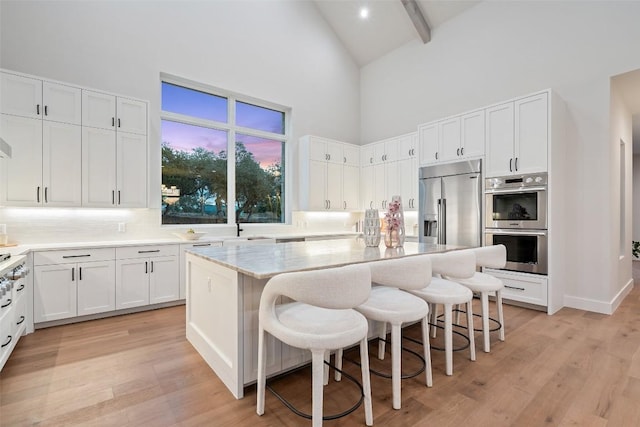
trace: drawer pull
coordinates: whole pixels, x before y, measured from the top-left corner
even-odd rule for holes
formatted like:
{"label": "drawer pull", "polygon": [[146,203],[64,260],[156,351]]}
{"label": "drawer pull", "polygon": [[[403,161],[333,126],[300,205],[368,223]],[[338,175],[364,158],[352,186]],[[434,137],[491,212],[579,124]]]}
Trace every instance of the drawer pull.
{"label": "drawer pull", "polygon": [[209,243],[204,243],[202,244],[193,244],[192,247],[207,247],[212,245]]}
{"label": "drawer pull", "polygon": [[90,256],[92,255],[88,254],[85,254],[81,255],[67,255],[62,257],[63,259],[70,258],[91,257]]}
{"label": "drawer pull", "polygon": [[15,291],[19,292],[22,291],[25,287],[25,285],[23,284]]}
{"label": "drawer pull", "polygon": [[515,290],[521,291],[525,291],[525,288],[516,287],[512,286],[505,285],[505,288]]}
{"label": "drawer pull", "polygon": [[12,339],[12,336],[9,335],[8,337],[8,341],[0,346],[2,348],[6,347],[7,346],[11,343]]}
{"label": "drawer pull", "polygon": [[140,250],[137,252],[141,254],[144,253],[157,253],[161,251],[158,249],[156,250]]}
{"label": "drawer pull", "polygon": [[8,299],[8,302],[5,304],[0,306],[0,308],[5,308],[11,305],[12,301],[12,299]]}
{"label": "drawer pull", "polygon": [[19,325],[23,323],[26,319],[24,315],[23,317],[21,314],[20,319],[16,324]]}

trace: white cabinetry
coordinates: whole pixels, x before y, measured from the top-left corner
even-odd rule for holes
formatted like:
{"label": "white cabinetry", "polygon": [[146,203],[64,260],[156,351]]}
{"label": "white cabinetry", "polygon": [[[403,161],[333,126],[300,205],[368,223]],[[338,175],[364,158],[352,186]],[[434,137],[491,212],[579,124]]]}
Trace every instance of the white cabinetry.
{"label": "white cabinetry", "polygon": [[361,177],[362,199],[364,208],[386,209],[393,195],[402,196],[404,208],[409,209],[417,208],[417,181],[418,167],[417,160],[418,156],[417,135],[416,132],[362,146],[362,161]]}
{"label": "white cabinetry", "polygon": [[359,185],[359,147],[353,145],[314,136],[305,136],[299,140],[300,204],[300,210],[353,210],[358,208],[359,193],[358,189]]}
{"label": "white cabinetry", "polygon": [[179,299],[186,299],[186,251],[187,249],[209,247],[222,247],[222,241],[208,242],[201,241],[197,243],[188,243],[180,244],[179,249],[180,253],[179,258],[179,268],[180,272],[179,283]]}
{"label": "white cabinetry", "polygon": [[141,246],[116,248],[116,309],[121,309],[178,300],[180,296],[179,269],[178,263],[179,257],[179,245],[164,245],[160,246]]}
{"label": "white cabinetry", "polygon": [[486,170],[486,177],[543,172],[547,170],[548,134],[548,93],[545,92],[488,108],[486,112],[486,145],[487,149]]}
{"label": "white cabinetry", "polygon": [[420,142],[420,164],[424,165],[448,162],[483,156],[485,135],[484,125],[484,110],[479,110],[430,123],[420,125],[418,131]]}
{"label": "white cabinetry", "polygon": [[34,257],[34,322],[39,323],[114,310],[115,287],[114,276],[114,262],[115,252],[113,248],[103,249],[82,249],[35,252]]}
{"label": "white cabinetry", "polygon": [[81,107],[81,89],[74,87],[4,72],[0,74],[3,95],[2,100],[1,135],[12,147],[13,151],[11,161],[3,160],[2,175],[3,179],[2,192],[2,200],[4,204],[12,206],[79,206],[81,202],[80,191],[81,163],[80,151],[81,147],[80,117]]}
{"label": "white cabinetry", "polygon": [[145,207],[147,203],[147,139],[146,135],[147,107],[145,102],[129,99],[92,91],[82,90],[83,103],[82,174],[82,205],[92,207]]}
{"label": "white cabinetry", "polygon": [[504,284],[504,288],[501,295],[505,299],[531,304],[543,307],[547,307],[548,296],[548,280],[546,276],[522,273],[509,272],[489,269],[485,269],[485,272],[494,276],[502,280]]}
{"label": "white cabinetry", "polygon": [[418,209],[418,155],[417,132],[399,137],[399,159],[398,163],[399,181],[398,191],[402,198],[403,206],[404,211]]}
{"label": "white cabinetry", "polygon": [[13,257],[9,263],[4,262],[5,266],[0,272],[0,288],[5,291],[0,293],[0,371],[1,371],[21,336],[28,332],[28,329],[32,329],[30,320],[29,305],[27,302],[30,298],[29,292],[31,288],[24,256]]}

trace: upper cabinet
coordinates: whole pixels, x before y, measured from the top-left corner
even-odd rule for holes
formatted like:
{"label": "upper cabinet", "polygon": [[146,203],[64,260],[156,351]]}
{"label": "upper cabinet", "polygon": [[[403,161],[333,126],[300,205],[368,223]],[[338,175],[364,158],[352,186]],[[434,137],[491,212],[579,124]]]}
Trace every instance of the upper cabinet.
{"label": "upper cabinet", "polygon": [[1,110],[2,114],[0,127],[1,135],[12,147],[13,152],[10,160],[2,159],[2,204],[13,206],[81,206],[80,180],[81,172],[81,89],[67,85],[60,84],[29,77],[3,72],[0,76],[2,88]]}
{"label": "upper cabinet", "polygon": [[420,149],[420,165],[426,165],[484,156],[485,128],[484,110],[480,110],[434,122],[420,125],[418,129]]}
{"label": "upper cabinet", "polygon": [[487,144],[486,163],[486,177],[543,172],[547,170],[548,136],[548,93],[545,92],[488,108],[486,112],[486,140]]}
{"label": "upper cabinet", "polygon": [[1,204],[7,206],[42,206],[147,207],[147,102],[94,91],[11,72],[0,72],[1,93],[0,104],[0,136],[12,146],[12,159],[0,159],[1,170],[0,193]]}
{"label": "upper cabinet", "polygon": [[83,133],[83,144],[82,154],[83,172],[82,205],[94,207],[145,207],[147,200],[146,177],[147,165],[147,106],[144,102],[84,89],[82,93],[83,105],[82,115]]}
{"label": "upper cabinet", "polygon": [[360,152],[358,146],[344,143],[314,136],[305,136],[300,139],[298,146],[300,176],[299,177],[299,209],[304,210],[331,210],[336,211],[355,210],[359,209],[359,170]]}
{"label": "upper cabinet", "polygon": [[405,210],[417,209],[418,151],[416,132],[365,145],[361,149],[362,157],[361,184],[362,203],[365,209],[372,208],[383,210],[387,209],[393,195],[402,196],[403,206]]}
{"label": "upper cabinet", "polygon": [[130,99],[93,91],[83,90],[82,95],[83,108],[82,111],[82,122],[83,126],[104,129],[116,130],[120,132],[124,132],[145,135],[147,134],[147,110],[145,102]]}

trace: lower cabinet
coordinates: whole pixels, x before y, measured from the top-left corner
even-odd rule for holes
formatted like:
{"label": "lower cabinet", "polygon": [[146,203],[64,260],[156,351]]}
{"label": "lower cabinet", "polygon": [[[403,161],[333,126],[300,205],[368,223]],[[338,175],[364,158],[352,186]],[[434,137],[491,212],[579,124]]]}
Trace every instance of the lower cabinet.
{"label": "lower cabinet", "polygon": [[114,278],[114,264],[115,252],[112,247],[102,249],[80,249],[57,251],[35,252],[34,259],[34,322],[39,323],[114,310],[115,283]]}
{"label": "lower cabinet", "polygon": [[179,245],[164,245],[160,246],[148,246],[126,247],[116,249],[116,309],[122,309],[177,300],[180,299],[179,263]]}
{"label": "lower cabinet", "polygon": [[185,250],[194,248],[203,247],[222,247],[222,241],[216,241],[210,242],[202,241],[195,243],[184,243],[179,245],[180,249],[179,268],[180,272],[179,283],[179,299],[186,299],[186,255]]}
{"label": "lower cabinet", "polygon": [[548,280],[547,276],[524,273],[510,272],[501,270],[485,269],[484,271],[502,280],[504,284],[504,288],[502,292],[503,299],[516,301],[543,307],[547,307],[548,303],[547,299],[548,291]]}

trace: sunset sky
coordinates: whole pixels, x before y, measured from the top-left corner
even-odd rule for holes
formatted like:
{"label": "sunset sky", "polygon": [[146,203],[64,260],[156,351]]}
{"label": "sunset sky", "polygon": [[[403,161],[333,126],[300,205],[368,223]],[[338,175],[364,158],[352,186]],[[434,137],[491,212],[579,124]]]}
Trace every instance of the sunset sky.
{"label": "sunset sky", "polygon": [[[162,97],[162,110],[178,113],[213,121],[227,122],[227,99],[169,84],[163,82]],[[201,147],[214,152],[227,151],[227,132],[220,130],[162,120],[162,141],[167,143],[174,149],[190,152],[193,148]],[[284,134],[283,121],[283,113],[241,102],[236,102],[236,121],[239,126],[281,134]],[[240,134],[236,134],[236,142],[242,142],[260,164],[262,168],[281,162],[282,148],[282,142]]]}

